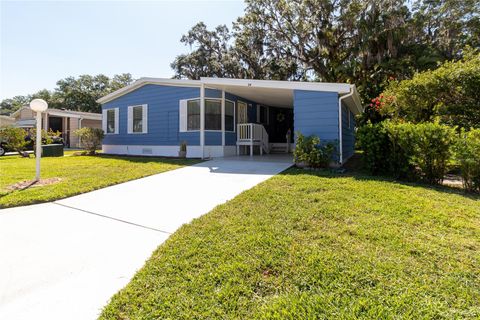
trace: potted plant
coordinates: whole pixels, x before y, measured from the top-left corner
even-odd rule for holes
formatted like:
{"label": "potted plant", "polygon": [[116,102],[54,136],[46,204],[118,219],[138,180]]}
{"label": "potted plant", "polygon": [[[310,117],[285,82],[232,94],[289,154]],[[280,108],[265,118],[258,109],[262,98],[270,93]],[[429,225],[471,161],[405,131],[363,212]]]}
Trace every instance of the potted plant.
{"label": "potted plant", "polygon": [[180,145],[179,151],[178,153],[178,157],[181,158],[186,158],[187,150],[187,143],[184,141],[182,141]]}

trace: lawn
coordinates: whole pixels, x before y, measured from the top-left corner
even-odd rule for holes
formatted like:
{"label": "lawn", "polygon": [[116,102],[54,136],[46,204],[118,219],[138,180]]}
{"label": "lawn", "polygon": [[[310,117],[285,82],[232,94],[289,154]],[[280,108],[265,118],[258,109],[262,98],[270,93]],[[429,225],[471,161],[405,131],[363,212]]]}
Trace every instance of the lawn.
{"label": "lawn", "polygon": [[53,178],[61,178],[59,183],[13,191],[6,189],[10,186],[21,181],[30,180],[35,177],[35,158],[22,158],[18,156],[6,156],[0,157],[0,208],[39,203],[63,198],[146,176],[178,168],[198,162],[197,160],[183,160],[149,157],[134,157],[101,155],[97,156],[72,156],[73,152],[67,152],[65,157],[50,157],[41,159],[41,167],[42,179]]}
{"label": "lawn", "polygon": [[480,197],[465,195],[457,190],[402,183],[358,174],[347,175],[291,169],[247,191],[180,229],[158,248],[128,286],[115,295],[103,311],[100,319],[401,319],[479,319],[480,312]]}

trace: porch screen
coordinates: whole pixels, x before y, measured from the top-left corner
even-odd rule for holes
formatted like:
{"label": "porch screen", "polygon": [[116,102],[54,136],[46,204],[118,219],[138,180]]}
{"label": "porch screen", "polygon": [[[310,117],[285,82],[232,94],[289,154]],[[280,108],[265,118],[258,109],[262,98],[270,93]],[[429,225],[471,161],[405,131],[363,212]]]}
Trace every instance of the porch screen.
{"label": "porch screen", "polygon": [[205,130],[221,130],[221,101],[219,100],[205,100]]}
{"label": "porch screen", "polygon": [[225,131],[234,131],[235,125],[234,120],[235,122],[234,115],[235,114],[234,107],[234,103],[226,100],[225,103]]}
{"label": "porch screen", "polygon": [[187,103],[187,129],[188,131],[193,130],[200,130],[200,100],[189,100]]}

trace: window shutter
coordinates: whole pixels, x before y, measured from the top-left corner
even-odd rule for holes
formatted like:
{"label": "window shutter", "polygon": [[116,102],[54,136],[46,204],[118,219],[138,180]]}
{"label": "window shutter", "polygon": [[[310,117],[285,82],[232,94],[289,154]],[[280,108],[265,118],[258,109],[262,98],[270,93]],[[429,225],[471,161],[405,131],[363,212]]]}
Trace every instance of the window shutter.
{"label": "window shutter", "polygon": [[187,120],[188,115],[187,106],[187,100],[180,100],[179,103],[179,131],[182,132],[187,132],[188,126],[187,128],[187,124],[188,118]]}
{"label": "window shutter", "polygon": [[104,109],[102,111],[102,129],[104,132],[105,134],[107,131],[107,111],[108,110]]}
{"label": "window shutter", "polygon": [[133,132],[133,108],[132,106],[128,106],[127,123],[127,133],[130,134]]}
{"label": "window shutter", "polygon": [[148,131],[148,106],[149,105],[146,104],[142,105],[142,127],[143,133],[147,133]]}
{"label": "window shutter", "polygon": [[119,108],[115,108],[115,134],[118,134],[119,132]]}

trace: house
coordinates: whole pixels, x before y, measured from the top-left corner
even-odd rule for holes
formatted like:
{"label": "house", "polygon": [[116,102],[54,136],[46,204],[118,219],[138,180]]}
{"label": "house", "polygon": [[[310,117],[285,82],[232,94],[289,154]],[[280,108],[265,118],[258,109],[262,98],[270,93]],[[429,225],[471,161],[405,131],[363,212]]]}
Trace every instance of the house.
{"label": "house", "polygon": [[[48,131],[49,130],[57,131],[61,132],[64,143],[67,147],[76,148],[82,147],[78,137],[73,132],[81,127],[101,128],[102,120],[102,115],[97,113],[82,112],[69,110],[53,109],[47,109],[47,111],[42,114],[42,128]],[[29,106],[23,106],[11,115],[15,120],[15,125],[24,128],[32,128],[36,126],[35,112],[32,111]]]}
{"label": "house", "polygon": [[323,142],[334,142],[337,146],[336,161],[340,164],[354,154],[354,141],[355,115],[363,111],[358,93],[354,85],[338,83],[302,82],[215,78],[203,78],[196,80],[143,78],[96,101],[102,104],[103,120],[103,128],[106,134],[102,144],[104,153],[141,155],[177,156],[181,141],[188,143],[187,156],[204,158],[268,152],[291,149],[292,137],[287,142],[287,133],[300,132],[305,135],[318,135]]}
{"label": "house", "polygon": [[11,117],[3,115],[0,115],[0,127],[9,126],[14,124],[15,123],[15,119]]}

